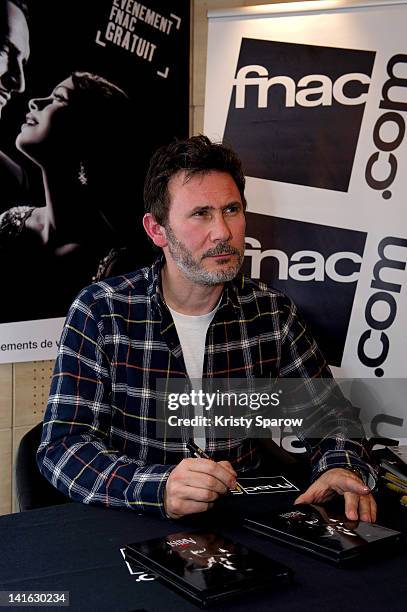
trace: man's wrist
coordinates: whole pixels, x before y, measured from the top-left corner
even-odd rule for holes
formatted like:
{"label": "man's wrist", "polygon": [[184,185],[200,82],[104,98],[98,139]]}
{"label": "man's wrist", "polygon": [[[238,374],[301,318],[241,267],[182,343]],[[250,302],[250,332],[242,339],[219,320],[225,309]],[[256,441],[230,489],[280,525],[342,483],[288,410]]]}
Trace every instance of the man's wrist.
{"label": "man's wrist", "polygon": [[362,471],[355,467],[351,466],[343,466],[343,470],[344,469],[355,474],[361,479],[364,484],[366,484],[366,479],[365,475]]}
{"label": "man's wrist", "polygon": [[361,479],[365,486],[367,486],[372,492],[376,486],[376,480],[370,472],[366,471],[366,472],[354,466],[350,466],[344,465],[343,469],[354,473]]}

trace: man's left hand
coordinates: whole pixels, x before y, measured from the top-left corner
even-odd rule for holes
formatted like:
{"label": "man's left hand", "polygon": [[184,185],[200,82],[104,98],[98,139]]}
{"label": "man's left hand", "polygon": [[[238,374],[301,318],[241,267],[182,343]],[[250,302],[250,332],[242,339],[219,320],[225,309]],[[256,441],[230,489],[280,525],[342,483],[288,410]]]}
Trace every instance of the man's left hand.
{"label": "man's left hand", "polygon": [[295,500],[294,504],[301,504],[322,503],[329,500],[337,494],[344,496],[346,517],[350,520],[361,520],[371,522],[375,522],[376,518],[377,508],[376,503],[370,490],[355,473],[343,468],[332,468],[325,472],[301,495]]}

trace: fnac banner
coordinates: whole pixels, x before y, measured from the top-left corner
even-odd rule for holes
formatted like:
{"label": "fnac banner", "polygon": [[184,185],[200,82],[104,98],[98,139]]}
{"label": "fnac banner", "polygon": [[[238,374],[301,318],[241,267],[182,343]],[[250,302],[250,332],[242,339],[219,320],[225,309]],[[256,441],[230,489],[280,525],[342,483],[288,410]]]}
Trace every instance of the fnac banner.
{"label": "fnac banner", "polygon": [[[407,2],[400,0],[393,2],[308,2],[210,12],[205,111],[205,133],[232,146],[241,157],[247,178],[248,214],[245,271],[293,297],[336,373],[345,378],[406,378],[407,320],[406,310],[407,212],[405,205],[407,148],[405,139],[407,104],[407,48],[402,25],[407,17]],[[397,427],[384,427],[382,434],[397,436]],[[395,405],[390,408],[404,419],[404,407]]]}

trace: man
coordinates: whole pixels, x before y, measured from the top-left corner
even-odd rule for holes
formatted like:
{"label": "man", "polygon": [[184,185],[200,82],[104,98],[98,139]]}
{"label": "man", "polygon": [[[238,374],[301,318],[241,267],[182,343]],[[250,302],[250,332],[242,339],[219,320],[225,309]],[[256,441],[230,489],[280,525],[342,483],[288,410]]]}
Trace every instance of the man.
{"label": "man", "polygon": [[[22,0],[0,0],[0,118],[5,107],[14,93],[20,93],[24,91],[25,87],[24,68],[29,56],[29,34],[27,22],[27,4]],[[0,211],[20,202],[21,195],[25,193],[25,175],[22,169],[4,153],[0,151],[0,176],[1,196]]]}
{"label": "man", "polygon": [[[314,377],[331,376],[324,360],[288,298],[239,275],[243,258],[245,223],[244,177],[239,160],[232,151],[201,136],[162,147],[152,158],[145,182],[145,207],[144,228],[154,244],[162,250],[163,256],[151,267],[87,287],[72,305],[62,336],[37,459],[42,472],[57,488],[77,501],[155,511],[172,518],[207,510],[222,495],[235,486],[237,473],[251,470],[260,462],[256,441],[244,438],[227,440],[207,439],[206,450],[211,459],[192,458],[187,448],[188,438],[174,441],[156,437],[158,388],[157,379],[248,378],[298,377],[311,381]],[[375,521],[376,505],[366,484],[375,474],[366,462],[362,443],[345,439],[338,426],[353,417],[345,407],[332,425],[333,437],[306,442],[311,453],[314,482],[297,502],[321,502],[336,493],[344,494],[347,517]],[[313,404],[322,408],[323,400],[316,395]]]}

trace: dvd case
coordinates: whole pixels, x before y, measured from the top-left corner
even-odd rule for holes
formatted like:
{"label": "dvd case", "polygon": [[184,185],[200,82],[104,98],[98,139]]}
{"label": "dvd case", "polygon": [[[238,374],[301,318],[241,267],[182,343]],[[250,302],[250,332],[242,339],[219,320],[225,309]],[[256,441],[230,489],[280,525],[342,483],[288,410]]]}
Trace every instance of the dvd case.
{"label": "dvd case", "polygon": [[202,607],[207,607],[239,595],[259,589],[288,584],[292,577],[292,571],[287,567],[262,554],[247,548],[241,544],[219,534],[203,530],[193,532],[178,532],[164,537],[130,544],[125,547],[126,558],[133,560],[155,574],[161,582]]}
{"label": "dvd case", "polygon": [[401,540],[401,533],[374,523],[359,521],[351,521],[344,516],[332,512],[323,506],[299,504],[288,507],[283,510],[264,513],[256,517],[246,518],[244,522],[245,527],[252,531],[268,536],[272,540],[311,554],[334,564],[341,565],[375,551],[389,549]]}

